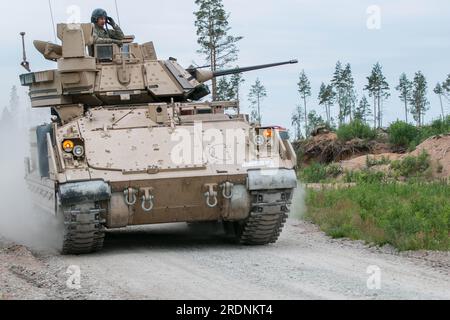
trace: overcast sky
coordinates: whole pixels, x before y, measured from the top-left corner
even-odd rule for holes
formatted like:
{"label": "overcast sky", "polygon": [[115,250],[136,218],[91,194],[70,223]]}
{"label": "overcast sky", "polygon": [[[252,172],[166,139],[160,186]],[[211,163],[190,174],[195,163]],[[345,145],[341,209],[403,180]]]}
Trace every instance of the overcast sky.
{"label": "overcast sky", "polygon": [[[322,114],[316,100],[321,82],[329,82],[337,60],[352,63],[359,98],[363,93],[363,88],[373,65],[378,61],[382,64],[392,90],[392,96],[385,106],[386,120],[393,121],[403,117],[402,105],[395,90],[400,73],[406,72],[411,79],[418,69],[426,75],[429,85],[429,97],[432,109],[427,115],[427,120],[439,117],[439,99],[431,92],[437,82],[443,81],[450,72],[450,1],[444,0],[318,0],[314,1],[298,0],[224,0],[225,7],[231,14],[232,34],[245,37],[239,44],[240,52],[238,64],[242,66],[282,61],[297,58],[301,62],[297,65],[247,73],[243,99],[244,108],[248,105],[247,99],[248,87],[259,77],[268,90],[268,98],[263,102],[264,122],[268,124],[290,126],[290,118],[296,104],[300,103],[296,85],[300,71],[304,69],[310,78],[313,88],[313,94],[308,105]],[[187,67],[194,61],[201,65],[202,59],[196,53],[197,48],[193,11],[197,10],[193,0],[166,0],[162,1],[118,0],[122,27],[126,34],[135,34],[137,42],[154,41],[160,59],[166,59],[171,56],[177,57],[180,63]],[[32,48],[32,39],[53,41],[54,37],[48,4],[48,0],[0,1],[0,9],[4,16],[0,23],[3,37],[0,64],[2,72],[0,83],[1,87],[0,108],[8,104],[10,87],[19,84],[18,75],[24,71],[19,66],[21,55],[20,31],[26,31],[29,60],[34,71],[56,67],[51,63],[46,61]],[[70,15],[67,11],[72,4],[80,7],[82,21],[89,21],[92,10],[99,6],[105,8],[111,16],[116,17],[114,0],[106,0],[96,3],[91,0],[52,0],[55,22],[66,22]],[[381,9],[381,29],[368,29],[367,22],[371,16],[366,11],[374,4]],[[26,99],[25,88],[20,88],[22,99]]]}

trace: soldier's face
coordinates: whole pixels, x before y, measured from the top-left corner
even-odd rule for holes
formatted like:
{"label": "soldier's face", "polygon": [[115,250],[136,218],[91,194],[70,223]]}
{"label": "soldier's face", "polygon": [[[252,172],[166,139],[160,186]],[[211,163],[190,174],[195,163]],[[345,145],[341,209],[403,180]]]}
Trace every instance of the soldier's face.
{"label": "soldier's face", "polygon": [[98,17],[97,24],[99,27],[104,27],[106,23],[106,18],[104,17],[100,17],[99,19]]}

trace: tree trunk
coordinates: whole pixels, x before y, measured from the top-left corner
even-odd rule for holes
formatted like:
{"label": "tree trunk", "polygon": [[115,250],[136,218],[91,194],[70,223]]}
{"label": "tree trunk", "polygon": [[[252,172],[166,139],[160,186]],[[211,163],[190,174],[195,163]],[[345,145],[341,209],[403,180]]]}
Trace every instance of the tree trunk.
{"label": "tree trunk", "polygon": [[[212,80],[212,100],[215,101],[217,100],[217,80],[218,79],[214,78]],[[214,73],[216,70],[216,54],[215,49],[212,49],[211,58],[211,69]]]}
{"label": "tree trunk", "polygon": [[339,112],[339,124],[341,127],[343,123],[342,118],[342,102],[340,89],[338,89],[338,96]]}
{"label": "tree trunk", "polygon": [[381,120],[382,116],[381,107],[381,98],[379,93],[377,97],[378,105],[378,127],[380,130],[381,126]]}
{"label": "tree trunk", "polygon": [[350,106],[350,122],[354,121],[353,120],[353,112],[351,104]]}
{"label": "tree trunk", "polygon": [[262,123],[261,119],[262,121],[260,106],[260,98],[258,93],[257,99],[258,113],[258,121],[260,126]]}
{"label": "tree trunk", "polygon": [[377,112],[376,101],[376,97],[374,94],[374,129],[376,129],[377,125]]}
{"label": "tree trunk", "polygon": [[236,90],[237,97],[236,98],[238,106],[237,111],[239,116],[241,114],[240,99],[240,88],[238,83],[238,86]]}
{"label": "tree trunk", "polygon": [[420,129],[421,125],[421,109],[419,103],[416,108],[416,112],[418,119],[418,126]]}
{"label": "tree trunk", "polygon": [[407,98],[408,97],[404,96],[405,104],[405,115],[406,123],[408,123],[408,105]]}
{"label": "tree trunk", "polygon": [[330,125],[331,121],[331,108],[329,104],[326,104],[327,121],[327,124]]}
{"label": "tree trunk", "polygon": [[303,96],[304,104],[304,108],[305,114],[304,112],[305,120],[305,137],[309,136],[308,135],[308,120],[307,109],[306,96]]}
{"label": "tree trunk", "polygon": [[445,118],[445,114],[442,100],[442,96],[443,95],[439,94],[441,109],[442,115],[442,119],[444,122]]}

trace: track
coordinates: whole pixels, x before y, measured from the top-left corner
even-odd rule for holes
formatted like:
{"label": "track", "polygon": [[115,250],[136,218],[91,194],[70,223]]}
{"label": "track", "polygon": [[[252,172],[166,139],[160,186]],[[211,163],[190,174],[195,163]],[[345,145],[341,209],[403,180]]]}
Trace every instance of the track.
{"label": "track", "polygon": [[62,253],[65,254],[87,254],[99,251],[103,248],[105,233],[104,221],[102,218],[103,210],[93,203],[89,203],[84,205],[61,207],[60,209],[64,217],[64,239]]}
{"label": "track", "polygon": [[240,244],[249,245],[265,245],[277,242],[282,232],[288,216],[292,202],[294,190],[265,190],[252,192],[252,211],[249,217],[242,225],[238,226],[238,236]]}

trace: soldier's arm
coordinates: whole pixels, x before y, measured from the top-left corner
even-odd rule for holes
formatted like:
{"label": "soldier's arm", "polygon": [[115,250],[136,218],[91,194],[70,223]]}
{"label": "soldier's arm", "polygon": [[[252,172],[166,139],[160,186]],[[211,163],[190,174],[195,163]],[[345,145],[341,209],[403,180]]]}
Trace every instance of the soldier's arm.
{"label": "soldier's arm", "polygon": [[99,37],[98,35],[94,34],[94,44],[113,44],[122,45],[122,41],[118,40],[119,39],[105,38]]}
{"label": "soldier's arm", "polygon": [[114,30],[109,30],[110,37],[113,39],[118,40],[122,40],[126,37],[125,36],[119,25],[116,24],[113,26]]}

